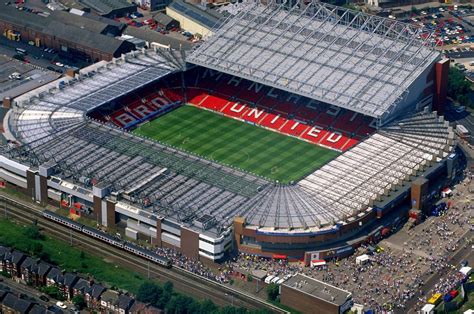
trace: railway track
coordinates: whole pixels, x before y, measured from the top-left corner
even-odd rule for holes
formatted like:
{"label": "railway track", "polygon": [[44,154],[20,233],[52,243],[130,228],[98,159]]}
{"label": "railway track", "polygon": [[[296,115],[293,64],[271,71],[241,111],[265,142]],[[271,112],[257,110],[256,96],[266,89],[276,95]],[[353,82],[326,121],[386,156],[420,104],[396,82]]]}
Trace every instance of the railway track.
{"label": "railway track", "polygon": [[277,313],[287,313],[287,312],[269,303],[231,288],[201,277],[182,269],[175,267],[171,269],[167,269],[139,257],[90,237],[82,233],[76,231],[43,218],[41,210],[7,197],[0,195],[0,214],[2,206],[7,216],[23,223],[30,223],[35,219],[45,233],[55,238],[68,242],[72,242],[74,246],[79,247],[85,251],[108,260],[112,261],[117,264],[134,270],[150,278],[157,278],[161,281],[171,281],[174,285],[177,291],[187,294],[199,299],[209,299],[218,305],[222,306],[229,305],[240,306],[252,309],[260,309],[265,308]]}

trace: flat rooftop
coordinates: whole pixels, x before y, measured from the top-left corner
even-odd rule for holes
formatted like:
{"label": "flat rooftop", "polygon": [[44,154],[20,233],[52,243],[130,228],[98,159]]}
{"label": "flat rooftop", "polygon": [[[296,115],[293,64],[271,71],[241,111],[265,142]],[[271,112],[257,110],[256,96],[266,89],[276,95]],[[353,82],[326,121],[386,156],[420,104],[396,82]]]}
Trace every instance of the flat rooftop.
{"label": "flat rooftop", "polygon": [[297,274],[297,275],[284,282],[282,285],[309,295],[315,298],[340,306],[344,304],[347,300],[352,298],[352,294],[347,291],[325,283],[316,279],[301,274]]}
{"label": "flat rooftop", "polygon": [[[38,87],[48,83],[58,78],[61,74],[47,70],[37,69],[33,66],[5,56],[0,56],[0,102],[6,97],[14,98]],[[22,78],[18,80],[11,80],[7,77],[15,72],[20,73]]]}

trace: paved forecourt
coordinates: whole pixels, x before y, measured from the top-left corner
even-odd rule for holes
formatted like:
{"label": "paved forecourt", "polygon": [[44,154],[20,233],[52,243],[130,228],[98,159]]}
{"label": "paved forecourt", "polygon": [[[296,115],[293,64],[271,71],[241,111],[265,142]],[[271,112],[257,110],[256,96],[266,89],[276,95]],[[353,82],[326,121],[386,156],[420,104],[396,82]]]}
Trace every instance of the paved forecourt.
{"label": "paved forecourt", "polygon": [[230,165],[261,176],[284,183],[300,179],[338,156],[338,152],[308,143],[291,137],[266,130],[258,127],[225,117],[221,115],[190,106],[183,106],[136,129],[134,133],[158,140],[166,144],[186,150],[211,160]]}

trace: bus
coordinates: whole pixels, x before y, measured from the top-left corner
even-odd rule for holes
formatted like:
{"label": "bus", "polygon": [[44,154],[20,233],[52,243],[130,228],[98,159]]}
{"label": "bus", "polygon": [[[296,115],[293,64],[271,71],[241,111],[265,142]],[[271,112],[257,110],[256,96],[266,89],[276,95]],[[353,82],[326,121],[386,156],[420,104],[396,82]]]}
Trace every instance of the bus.
{"label": "bus", "polygon": [[27,51],[25,49],[17,48],[15,49],[17,53],[25,55],[27,54]]}
{"label": "bus", "polygon": [[442,294],[440,293],[436,293],[430,298],[429,298],[427,303],[431,304],[436,305],[440,303],[442,299]]}

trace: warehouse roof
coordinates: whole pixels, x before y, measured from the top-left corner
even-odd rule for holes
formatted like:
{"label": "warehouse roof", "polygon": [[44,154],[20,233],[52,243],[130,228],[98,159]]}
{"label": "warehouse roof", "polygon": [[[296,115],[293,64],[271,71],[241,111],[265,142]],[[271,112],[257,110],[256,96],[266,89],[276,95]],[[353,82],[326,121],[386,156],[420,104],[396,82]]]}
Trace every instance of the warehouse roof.
{"label": "warehouse roof", "polygon": [[136,7],[136,5],[135,4],[131,4],[125,0],[81,0],[78,2],[80,2],[94,10],[102,14],[107,14],[115,10],[126,8],[133,6]]}
{"label": "warehouse roof", "polygon": [[347,291],[325,283],[302,274],[298,274],[292,277],[282,284],[283,285],[311,296],[339,306],[341,306],[348,300],[352,298],[352,294]]}
{"label": "warehouse roof", "polygon": [[430,39],[432,34],[416,25],[407,24],[319,2],[312,2],[305,8],[294,7],[288,8],[286,1],[282,5],[272,2],[266,6],[257,0],[244,3],[239,13],[223,22],[221,27],[188,57],[187,61],[192,63],[244,78],[374,117],[379,118],[389,111],[406,97],[410,86],[421,74],[439,58],[440,53],[431,48]]}
{"label": "warehouse roof", "polygon": [[157,12],[153,17],[153,19],[157,22],[162,25],[167,25],[172,22],[174,21],[174,19],[167,15],[161,12]]}
{"label": "warehouse roof", "polygon": [[179,49],[190,50],[193,46],[191,42],[183,40],[179,40],[179,39],[164,35],[158,32],[135,27],[129,25],[124,32],[125,35],[129,35],[137,38],[142,39],[148,42],[154,42],[159,43],[165,45],[170,45],[172,49]]}
{"label": "warehouse roof", "polygon": [[41,31],[47,22],[47,19],[41,16],[25,11],[21,11],[10,5],[5,5],[5,3],[0,3],[0,20],[9,22],[15,25],[20,25],[39,31]]}
{"label": "warehouse roof", "polygon": [[186,2],[181,0],[174,0],[168,7],[192,20],[197,23],[202,25],[209,29],[213,29],[219,26],[224,16],[217,11],[205,10],[200,8],[195,5]]}
{"label": "warehouse roof", "polygon": [[103,33],[109,25],[106,23],[96,20],[83,17],[78,15],[63,11],[56,10],[52,12],[49,18],[53,18],[57,21],[70,25],[85,29],[92,32],[99,33]]}
{"label": "warehouse roof", "polygon": [[45,27],[44,32],[80,45],[87,46],[106,53],[115,53],[125,42],[108,36],[92,32],[88,30],[61,23],[56,21],[52,21]]}

